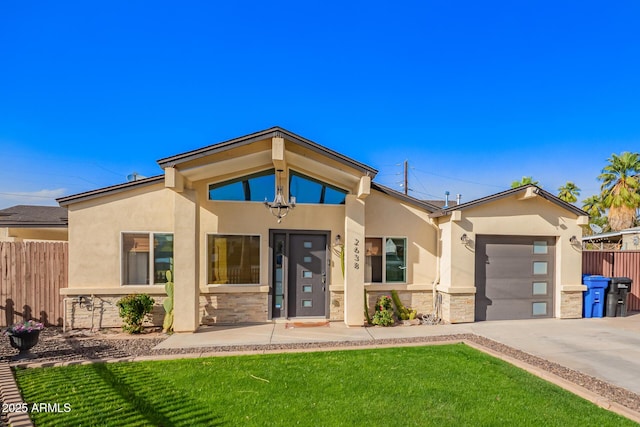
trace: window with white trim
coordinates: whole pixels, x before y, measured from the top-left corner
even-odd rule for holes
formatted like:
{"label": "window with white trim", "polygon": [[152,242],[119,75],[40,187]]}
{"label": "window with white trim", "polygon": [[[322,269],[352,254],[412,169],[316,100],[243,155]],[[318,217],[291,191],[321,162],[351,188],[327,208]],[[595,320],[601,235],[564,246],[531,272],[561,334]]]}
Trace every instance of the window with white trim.
{"label": "window with white trim", "polygon": [[260,236],[250,235],[208,235],[207,243],[208,251],[208,284],[259,284],[260,280]]}
{"label": "window with white trim", "polygon": [[406,283],[406,238],[389,237],[371,238],[365,238],[365,282],[370,283]]}
{"label": "window with white trim", "polygon": [[169,233],[137,232],[124,232],[122,236],[122,285],[138,285],[163,284],[167,282],[166,272],[173,269],[173,234]]}

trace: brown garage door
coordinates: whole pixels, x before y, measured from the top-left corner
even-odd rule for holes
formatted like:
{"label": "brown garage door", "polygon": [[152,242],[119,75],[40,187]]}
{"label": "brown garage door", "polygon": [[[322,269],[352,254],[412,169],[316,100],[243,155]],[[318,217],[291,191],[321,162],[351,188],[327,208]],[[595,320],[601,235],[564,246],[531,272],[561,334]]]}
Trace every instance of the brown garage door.
{"label": "brown garage door", "polygon": [[476,242],[476,258],[475,279],[476,287],[475,320],[500,320],[523,319],[553,317],[555,237],[507,236],[497,236],[479,235]]}

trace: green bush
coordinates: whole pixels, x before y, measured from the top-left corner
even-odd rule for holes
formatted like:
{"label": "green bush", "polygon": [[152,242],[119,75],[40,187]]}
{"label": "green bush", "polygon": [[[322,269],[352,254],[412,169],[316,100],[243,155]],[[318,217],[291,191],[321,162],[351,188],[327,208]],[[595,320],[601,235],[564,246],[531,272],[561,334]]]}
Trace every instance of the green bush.
{"label": "green bush", "polygon": [[142,332],[144,318],[152,309],[155,302],[153,298],[146,294],[132,294],[122,298],[116,303],[119,308],[119,316],[123,319],[124,323],[122,327],[123,330],[130,333],[138,333]]}
{"label": "green bush", "polygon": [[382,326],[390,326],[394,324],[392,304],[391,298],[387,296],[382,296],[377,299],[375,308],[375,312],[371,323],[375,325]]}

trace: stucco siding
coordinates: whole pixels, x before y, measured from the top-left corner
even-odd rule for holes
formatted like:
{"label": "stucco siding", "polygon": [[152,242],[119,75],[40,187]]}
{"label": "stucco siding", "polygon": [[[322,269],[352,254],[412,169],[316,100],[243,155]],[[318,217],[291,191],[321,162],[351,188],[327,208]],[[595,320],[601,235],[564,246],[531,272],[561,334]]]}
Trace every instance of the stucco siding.
{"label": "stucco siding", "polygon": [[412,206],[377,191],[372,191],[370,196],[365,199],[365,232],[367,237],[407,237],[407,284],[431,285],[436,277],[436,269],[437,265],[436,258],[437,232],[436,228],[432,223],[428,212]]}
{"label": "stucco siding", "polygon": [[[555,290],[555,316],[560,318],[562,309],[561,293],[564,287],[581,285],[581,249],[579,244],[573,244],[569,241],[573,235],[579,240],[582,235],[582,229],[577,223],[577,217],[570,212],[540,197],[518,200],[516,195],[464,210],[459,221],[454,221],[449,217],[440,219],[444,240],[450,242],[443,253],[441,283],[446,284],[444,291],[459,289],[467,289],[475,287],[475,242],[478,235],[502,235],[547,236],[555,238],[556,255]],[[464,245],[461,238],[464,233],[471,241]]]}
{"label": "stucco siding", "polygon": [[105,287],[116,288],[121,286],[121,233],[137,231],[142,232],[173,232],[173,193],[159,184],[100,199],[75,204],[69,206],[69,288],[92,288]]}
{"label": "stucco siding", "polygon": [[[200,266],[199,270],[200,278],[199,283],[203,290],[209,285],[207,275],[207,235],[212,234],[221,234],[254,235],[260,236],[261,254],[260,284],[265,285],[269,284],[269,230],[281,230],[330,231],[332,240],[339,234],[344,238],[344,223],[345,207],[341,205],[297,205],[281,223],[268,211],[262,203],[254,202],[246,202],[212,201],[208,200],[206,183],[202,183],[198,186],[199,204],[199,237],[201,250],[199,256]],[[331,251],[329,284],[344,284],[339,253],[331,241],[327,243],[335,250]]]}

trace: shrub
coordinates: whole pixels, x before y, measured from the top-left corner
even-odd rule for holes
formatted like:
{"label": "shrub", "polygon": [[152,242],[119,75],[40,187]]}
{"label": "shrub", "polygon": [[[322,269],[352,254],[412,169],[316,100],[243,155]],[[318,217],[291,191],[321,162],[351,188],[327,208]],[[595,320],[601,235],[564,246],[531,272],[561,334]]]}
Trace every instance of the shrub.
{"label": "shrub", "polygon": [[130,333],[140,333],[144,329],[142,324],[146,315],[151,312],[155,301],[148,294],[132,294],[122,298],[116,303],[119,308],[119,316],[123,319],[124,323],[122,327],[123,330]]}
{"label": "shrub", "polygon": [[390,297],[386,296],[380,296],[376,302],[375,311],[373,318],[371,323],[375,325],[384,326],[390,326],[394,323],[392,306],[392,302]]}

